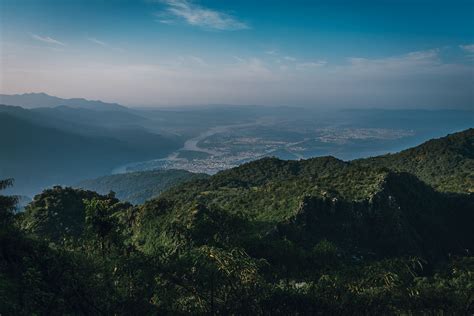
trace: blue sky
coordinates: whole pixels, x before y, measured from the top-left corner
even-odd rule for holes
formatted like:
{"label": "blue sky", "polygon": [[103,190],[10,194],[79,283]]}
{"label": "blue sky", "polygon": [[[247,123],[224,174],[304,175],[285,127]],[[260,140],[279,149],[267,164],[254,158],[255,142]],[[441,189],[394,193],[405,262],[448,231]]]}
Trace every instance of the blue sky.
{"label": "blue sky", "polygon": [[118,102],[130,105],[165,106],[203,104],[249,104],[327,107],[395,107],[472,108],[474,104],[474,1],[282,1],[116,0],[0,0],[1,72],[0,91],[4,93],[44,92],[64,97],[82,97]]}

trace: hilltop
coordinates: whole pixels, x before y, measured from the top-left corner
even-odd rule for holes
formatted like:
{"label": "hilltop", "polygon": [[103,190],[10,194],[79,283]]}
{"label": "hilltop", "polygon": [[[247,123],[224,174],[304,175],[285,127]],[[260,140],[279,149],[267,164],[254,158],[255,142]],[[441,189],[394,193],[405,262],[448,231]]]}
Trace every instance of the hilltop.
{"label": "hilltop", "polygon": [[414,174],[427,183],[431,185],[438,190],[448,192],[474,192],[474,127],[462,132],[454,133],[442,138],[430,140],[418,146],[390,155],[381,156],[369,159],[364,159],[356,161],[355,163],[367,166],[382,166],[387,167],[393,170],[408,172]]}
{"label": "hilltop", "polygon": [[[188,221],[193,219],[192,210],[196,207],[244,218],[248,226],[243,229],[251,244],[256,244],[256,240],[273,232],[293,221],[301,222],[300,213],[306,214],[304,227],[311,227],[316,215],[306,215],[315,213],[325,217],[324,231],[330,235],[319,234],[317,226],[308,231],[315,236],[306,236],[306,241],[326,239],[339,243],[339,247],[366,248],[367,253],[383,253],[382,249],[399,249],[398,254],[414,254],[426,256],[445,243],[451,244],[451,250],[469,248],[474,242],[469,228],[464,221],[472,222],[472,196],[451,195],[433,190],[428,184],[446,183],[448,178],[458,193],[468,192],[470,188],[465,186],[474,169],[469,167],[472,163],[472,129],[428,142],[417,147],[392,156],[394,161],[404,161],[407,166],[407,162],[416,160],[420,151],[429,157],[415,174],[425,175],[427,170],[435,169],[441,160],[447,162],[456,161],[457,171],[433,174],[428,183],[419,180],[415,175],[393,168],[381,158],[345,162],[332,157],[322,157],[298,161],[285,161],[274,158],[266,158],[221,172],[210,178],[191,182],[175,187],[165,192],[157,199],[145,203],[141,210],[144,217],[142,229],[152,228],[158,221],[161,227],[169,218],[174,225],[182,220],[184,226],[189,227]],[[453,211],[462,219],[451,226]],[[301,239],[303,232],[298,228],[293,234]],[[242,235],[228,237],[232,240],[241,239]],[[370,245],[370,241],[381,242],[380,246]],[[379,225],[380,232],[375,232],[373,225]],[[444,156],[437,150],[444,147]],[[457,237],[452,233],[449,238],[447,232],[459,233]],[[347,226],[342,232],[339,226]],[[354,237],[359,233],[366,237]],[[314,246],[303,243],[303,247]],[[163,240],[164,235],[155,237]],[[145,242],[144,249],[149,249]],[[377,163],[371,164],[374,159]]]}

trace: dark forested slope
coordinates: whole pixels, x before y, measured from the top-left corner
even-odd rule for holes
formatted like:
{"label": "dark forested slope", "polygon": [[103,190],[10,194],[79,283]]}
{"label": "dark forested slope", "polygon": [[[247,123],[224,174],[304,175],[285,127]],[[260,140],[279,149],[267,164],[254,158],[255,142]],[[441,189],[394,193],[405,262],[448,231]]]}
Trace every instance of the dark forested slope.
{"label": "dark forested slope", "polygon": [[[178,225],[189,228],[195,217],[195,210],[206,210],[240,218],[246,226],[234,236],[226,237],[234,241],[240,240],[253,245],[258,244],[262,236],[275,236],[296,242],[303,248],[311,248],[320,240],[327,239],[348,251],[371,253],[379,255],[409,255],[431,256],[449,252],[462,252],[474,244],[470,225],[474,220],[473,196],[439,193],[409,173],[396,173],[386,169],[370,168],[344,163],[333,158],[317,158],[300,162],[265,159],[219,174],[209,179],[187,183],[165,192],[156,200],[145,203],[141,211],[143,218],[140,233],[146,236],[143,250],[154,248],[147,245],[147,240],[166,240],[169,228]],[[230,234],[218,225],[216,234]],[[155,225],[160,225],[162,230],[154,230]]]}

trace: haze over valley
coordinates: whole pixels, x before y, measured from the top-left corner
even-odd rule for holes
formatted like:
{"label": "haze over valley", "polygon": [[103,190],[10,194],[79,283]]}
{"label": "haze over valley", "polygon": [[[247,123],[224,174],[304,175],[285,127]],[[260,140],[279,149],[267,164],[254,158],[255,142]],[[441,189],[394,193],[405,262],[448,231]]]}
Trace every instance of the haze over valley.
{"label": "haze over valley", "polygon": [[[24,94],[20,95],[0,95],[0,105],[0,111],[2,143],[12,149],[1,153],[2,166],[0,177],[17,179],[12,193],[31,197],[48,187],[55,185],[72,185],[86,179],[119,173],[160,169],[182,169],[190,172],[212,174],[254,160],[267,157],[295,160],[328,155],[347,160],[395,152],[434,137],[438,137],[473,126],[474,121],[473,112],[468,110],[384,110],[370,109],[348,110],[314,110],[306,108],[290,107],[239,106],[221,107],[215,106],[166,109],[140,109],[82,99],[62,99],[42,94]],[[13,131],[15,138],[10,137]]]}

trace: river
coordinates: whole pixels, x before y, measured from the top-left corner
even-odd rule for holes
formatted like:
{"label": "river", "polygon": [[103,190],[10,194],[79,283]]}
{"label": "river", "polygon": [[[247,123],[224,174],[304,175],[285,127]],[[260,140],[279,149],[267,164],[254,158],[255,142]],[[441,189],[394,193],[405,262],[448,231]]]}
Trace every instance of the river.
{"label": "river", "polygon": [[173,152],[166,157],[162,158],[144,161],[129,163],[125,165],[120,166],[112,170],[112,174],[117,174],[124,173],[128,172],[128,168],[142,164],[144,165],[149,164],[158,164],[161,162],[170,162],[184,159],[179,157],[178,159],[180,151],[193,151],[206,153],[213,156],[217,156],[221,154],[220,152],[213,150],[205,148],[199,146],[199,142],[200,142],[209,137],[216,134],[225,132],[235,128],[240,128],[249,126],[253,126],[259,122],[252,122],[250,123],[246,123],[225,125],[213,127],[199,134],[199,135],[186,140],[181,148]]}

